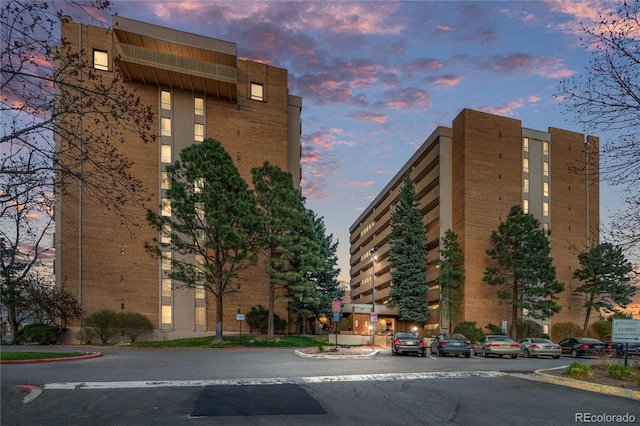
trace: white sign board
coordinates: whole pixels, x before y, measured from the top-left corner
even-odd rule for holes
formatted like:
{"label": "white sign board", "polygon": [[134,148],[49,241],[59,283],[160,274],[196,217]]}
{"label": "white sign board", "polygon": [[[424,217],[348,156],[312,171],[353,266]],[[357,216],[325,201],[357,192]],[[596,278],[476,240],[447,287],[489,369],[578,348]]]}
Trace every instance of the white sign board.
{"label": "white sign board", "polygon": [[371,322],[372,324],[377,323],[378,319],[378,313],[376,312],[371,312]]}
{"label": "white sign board", "polygon": [[612,341],[619,343],[636,343],[640,342],[640,320],[614,319],[612,329]]}

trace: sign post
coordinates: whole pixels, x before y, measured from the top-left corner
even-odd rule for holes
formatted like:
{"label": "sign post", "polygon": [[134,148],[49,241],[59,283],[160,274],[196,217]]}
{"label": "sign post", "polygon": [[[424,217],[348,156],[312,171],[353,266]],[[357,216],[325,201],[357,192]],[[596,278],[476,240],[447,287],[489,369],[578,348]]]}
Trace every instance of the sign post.
{"label": "sign post", "polygon": [[245,315],[239,312],[239,309],[237,315],[237,320],[239,321],[240,335],[240,345],[242,345],[242,322],[245,318]]}
{"label": "sign post", "polygon": [[337,329],[337,324],[339,320],[340,316],[341,308],[341,303],[339,300],[335,300],[333,301],[332,302],[332,310],[334,326],[335,342],[335,348],[337,349],[338,344]]}

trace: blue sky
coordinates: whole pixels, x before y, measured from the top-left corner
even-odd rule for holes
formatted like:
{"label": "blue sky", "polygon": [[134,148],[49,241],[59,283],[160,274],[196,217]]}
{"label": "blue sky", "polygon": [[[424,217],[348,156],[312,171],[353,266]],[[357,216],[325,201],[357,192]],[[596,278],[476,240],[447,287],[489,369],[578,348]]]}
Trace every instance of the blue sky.
{"label": "blue sky", "polygon": [[[339,241],[340,279],[349,280],[349,227],[380,191],[438,125],[448,126],[461,109],[470,108],[519,119],[524,127],[546,131],[549,126],[584,132],[574,123],[554,96],[561,79],[579,75],[587,65],[591,54],[580,42],[581,24],[589,26],[597,23],[599,14],[608,14],[621,5],[620,1],[371,1],[365,2],[275,1],[261,2],[239,1],[115,1],[112,11],[122,16],[237,43],[239,57],[288,69],[290,93],[303,97],[302,167],[304,192],[308,207],[324,218],[327,229]],[[618,193],[602,184],[601,217],[604,221],[617,207]]]}

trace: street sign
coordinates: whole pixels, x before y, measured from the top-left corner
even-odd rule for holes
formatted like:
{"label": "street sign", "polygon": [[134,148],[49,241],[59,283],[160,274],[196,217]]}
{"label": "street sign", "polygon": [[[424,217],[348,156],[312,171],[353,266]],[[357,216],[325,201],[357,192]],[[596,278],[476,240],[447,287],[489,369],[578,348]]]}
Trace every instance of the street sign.
{"label": "street sign", "polygon": [[640,320],[613,319],[612,334],[612,341],[618,343],[636,343],[640,342]]}
{"label": "street sign", "polygon": [[340,320],[340,313],[338,312],[334,312],[333,315],[333,321],[336,322]]}
{"label": "street sign", "polygon": [[377,323],[378,319],[378,313],[376,312],[371,312],[371,323],[373,324]]}
{"label": "street sign", "polygon": [[507,322],[508,321],[504,320],[503,319],[502,324],[501,330],[503,334],[506,334],[507,332]]}
{"label": "street sign", "polygon": [[240,321],[244,321],[245,319],[245,314],[242,314],[238,313],[237,316],[237,320]]}
{"label": "street sign", "polygon": [[332,302],[332,313],[340,313],[341,311],[341,303],[339,300],[335,300],[333,301]]}

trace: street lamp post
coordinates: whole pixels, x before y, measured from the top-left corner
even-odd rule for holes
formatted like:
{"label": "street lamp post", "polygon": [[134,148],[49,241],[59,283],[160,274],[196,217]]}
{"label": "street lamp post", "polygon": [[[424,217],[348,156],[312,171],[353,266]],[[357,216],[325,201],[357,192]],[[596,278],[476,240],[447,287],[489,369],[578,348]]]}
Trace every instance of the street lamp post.
{"label": "street lamp post", "polygon": [[372,259],[372,313],[371,317],[372,321],[371,320],[372,340],[371,338],[372,346],[372,350],[375,346],[375,328],[374,319],[377,319],[377,315],[375,315],[375,264],[376,258],[375,254],[378,250],[378,247],[374,247],[370,252]]}

